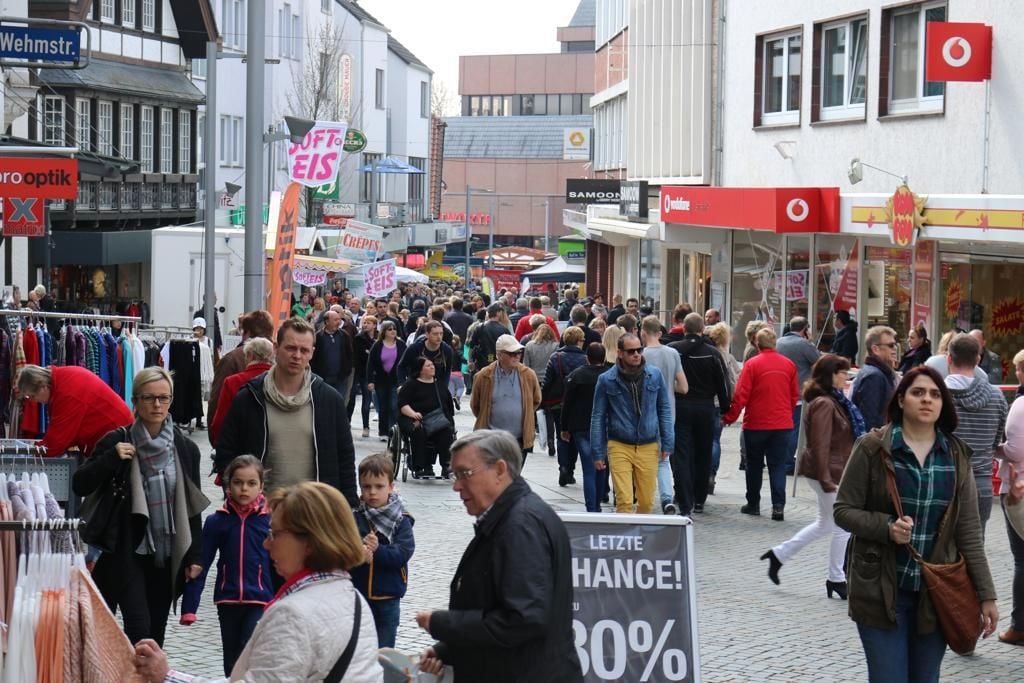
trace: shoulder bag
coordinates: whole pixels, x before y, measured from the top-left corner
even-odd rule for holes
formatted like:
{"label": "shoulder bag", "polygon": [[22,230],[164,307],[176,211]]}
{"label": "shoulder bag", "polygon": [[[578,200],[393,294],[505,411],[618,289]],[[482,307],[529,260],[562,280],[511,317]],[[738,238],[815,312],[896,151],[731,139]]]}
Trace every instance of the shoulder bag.
{"label": "shoulder bag", "polygon": [[[115,552],[122,524],[126,517],[125,513],[130,505],[130,460],[120,460],[111,478],[95,491],[84,498],[79,514],[84,523],[81,532],[82,541],[107,553]],[[128,429],[122,427],[122,441],[131,443]]]}
{"label": "shoulder bag", "polygon": [[352,633],[345,649],[329,672],[324,680],[325,683],[341,683],[354,655],[355,650],[361,626],[361,602],[358,591],[354,590],[355,596],[355,608]]}
{"label": "shoulder bag", "polygon": [[438,407],[423,416],[422,427],[428,436],[435,434],[446,429],[451,429],[452,425],[444,411],[436,379],[434,382],[435,393],[438,399]]}
{"label": "shoulder bag", "polygon": [[[936,615],[939,627],[950,648],[959,655],[966,655],[974,651],[982,632],[981,611],[975,588],[967,571],[964,557],[958,551],[958,559],[955,563],[943,564],[927,562],[909,542],[907,549],[918,564]],[[892,470],[885,466],[888,491],[899,518],[904,516],[900,497]],[[948,520],[948,514],[942,519],[939,534]]]}

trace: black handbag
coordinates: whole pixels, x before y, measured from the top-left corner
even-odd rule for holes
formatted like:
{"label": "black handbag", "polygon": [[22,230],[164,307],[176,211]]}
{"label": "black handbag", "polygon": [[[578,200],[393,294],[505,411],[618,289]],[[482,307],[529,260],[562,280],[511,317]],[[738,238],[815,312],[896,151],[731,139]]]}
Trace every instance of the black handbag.
{"label": "black handbag", "polygon": [[437,384],[435,379],[435,390],[438,400],[438,407],[424,415],[421,424],[425,432],[428,436],[452,428],[451,422],[448,418],[443,409]]}
{"label": "black handbag", "polygon": [[[120,461],[114,473],[109,480],[92,493],[85,497],[78,513],[84,523],[81,532],[82,541],[107,553],[113,553],[116,548],[122,525],[127,516],[125,512],[130,505],[130,460]],[[125,441],[129,441],[125,430]]]}

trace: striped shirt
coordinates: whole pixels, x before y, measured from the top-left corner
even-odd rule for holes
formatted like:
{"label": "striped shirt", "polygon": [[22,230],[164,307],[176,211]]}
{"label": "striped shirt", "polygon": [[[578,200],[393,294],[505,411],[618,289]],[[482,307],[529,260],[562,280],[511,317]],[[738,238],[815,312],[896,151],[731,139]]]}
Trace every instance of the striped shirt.
{"label": "striped shirt", "polygon": [[[935,544],[943,517],[954,496],[956,484],[956,468],[947,438],[937,430],[935,442],[922,467],[912,450],[906,445],[900,426],[894,426],[892,432],[892,457],[897,487],[900,494],[904,514],[913,520],[911,542],[923,558],[928,559]],[[921,587],[921,577],[920,566],[903,544],[897,549],[897,570],[899,587],[904,590],[919,591]]]}

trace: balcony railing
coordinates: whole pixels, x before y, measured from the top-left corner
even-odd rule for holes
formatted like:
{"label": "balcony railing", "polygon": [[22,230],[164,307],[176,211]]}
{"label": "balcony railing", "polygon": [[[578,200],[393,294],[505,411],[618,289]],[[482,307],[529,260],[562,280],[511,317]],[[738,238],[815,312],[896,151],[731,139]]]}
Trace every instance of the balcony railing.
{"label": "balcony railing", "polygon": [[197,188],[195,183],[158,183],[94,181],[80,181],[75,202],[62,202],[61,205],[51,204],[52,211],[96,212],[102,213],[128,211],[167,211],[176,212],[194,210],[197,205]]}

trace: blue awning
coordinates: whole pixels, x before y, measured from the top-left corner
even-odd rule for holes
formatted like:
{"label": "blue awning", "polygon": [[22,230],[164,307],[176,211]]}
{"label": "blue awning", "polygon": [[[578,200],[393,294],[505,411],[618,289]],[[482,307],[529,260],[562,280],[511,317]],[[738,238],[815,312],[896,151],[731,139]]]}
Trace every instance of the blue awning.
{"label": "blue awning", "polygon": [[424,171],[411,165],[403,160],[393,157],[387,157],[385,158],[365,165],[357,169],[361,172],[372,172],[390,174],[422,174]]}

